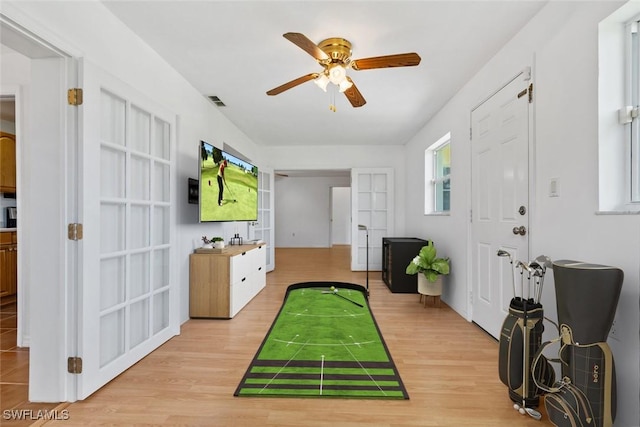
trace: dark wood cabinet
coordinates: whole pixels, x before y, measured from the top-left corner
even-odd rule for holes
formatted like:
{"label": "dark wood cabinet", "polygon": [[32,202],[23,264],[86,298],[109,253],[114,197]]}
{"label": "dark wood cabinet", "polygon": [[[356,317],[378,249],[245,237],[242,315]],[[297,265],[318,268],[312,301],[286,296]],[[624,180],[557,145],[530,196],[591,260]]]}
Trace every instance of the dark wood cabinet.
{"label": "dark wood cabinet", "polygon": [[0,232],[0,297],[12,295],[16,294],[17,290],[17,233],[13,231],[11,232]]}
{"label": "dark wood cabinet", "polygon": [[423,239],[407,237],[384,237],[382,244],[382,278],[385,283],[393,293],[417,293],[417,275],[407,275],[405,272],[408,265],[419,252],[422,247],[427,245],[428,241]]}
{"label": "dark wood cabinet", "polygon": [[0,132],[0,192],[12,193],[16,193],[16,135]]}

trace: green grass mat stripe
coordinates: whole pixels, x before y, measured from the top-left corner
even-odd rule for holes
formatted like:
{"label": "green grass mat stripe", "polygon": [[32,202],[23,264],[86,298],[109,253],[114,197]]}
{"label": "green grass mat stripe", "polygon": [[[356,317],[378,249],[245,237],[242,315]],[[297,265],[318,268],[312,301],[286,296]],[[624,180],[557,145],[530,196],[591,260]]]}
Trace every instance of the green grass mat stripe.
{"label": "green grass mat stripe", "polygon": [[348,361],[330,361],[326,360],[323,362],[319,360],[258,360],[253,361],[253,366],[274,366],[281,367],[286,365],[288,367],[317,367],[321,362],[325,368],[365,368],[376,369],[393,368],[394,364],[391,362],[371,362],[364,361],[360,362]]}
{"label": "green grass mat stripe", "polygon": [[[402,389],[397,386],[390,386],[382,387],[367,385],[323,385],[322,390],[341,390],[364,391],[379,391],[383,392],[390,391],[399,391]],[[261,384],[247,384],[242,388],[251,389],[249,388],[281,389],[290,389],[294,390],[311,389],[319,389],[318,385],[310,384],[271,384],[267,387]]]}
{"label": "green grass mat stripe", "polygon": [[[377,381],[393,381],[397,380],[397,375],[371,375],[361,374],[357,375],[347,374],[329,374],[323,373],[322,376],[325,380],[346,380],[357,381],[371,378]],[[288,373],[277,373],[277,379],[318,379],[320,374],[310,374]],[[246,378],[274,378],[274,373],[249,373]]]}
{"label": "green grass mat stripe", "polygon": [[265,388],[270,388],[305,385],[311,388],[333,387],[337,389],[353,387],[359,387],[363,388],[370,387],[383,390],[386,389],[401,389],[397,381],[384,381],[380,382],[372,381],[307,381],[285,380],[263,381],[265,380],[255,381],[248,380],[245,384],[248,386],[259,386]]}
{"label": "green grass mat stripe", "polygon": [[360,390],[310,390],[312,389],[305,390],[297,389],[295,390],[289,389],[269,390],[269,394],[265,395],[261,389],[243,389],[237,396],[247,396],[256,397],[260,396],[273,397],[296,397],[333,398],[337,397],[348,398],[373,399],[406,399],[404,392],[400,390],[396,391],[388,391],[382,392],[378,390],[372,390],[368,391]]}
{"label": "green grass mat stripe", "polygon": [[[317,374],[321,373],[328,374],[362,374],[363,371],[361,367],[355,368],[337,369],[339,368],[327,368],[317,365],[312,367],[298,368],[292,368],[288,366],[285,367],[283,365],[275,367],[257,367],[253,366],[250,371],[250,373],[280,373],[282,372],[308,374]],[[366,372],[370,375],[398,375],[391,366],[390,368],[382,369],[368,368]]]}

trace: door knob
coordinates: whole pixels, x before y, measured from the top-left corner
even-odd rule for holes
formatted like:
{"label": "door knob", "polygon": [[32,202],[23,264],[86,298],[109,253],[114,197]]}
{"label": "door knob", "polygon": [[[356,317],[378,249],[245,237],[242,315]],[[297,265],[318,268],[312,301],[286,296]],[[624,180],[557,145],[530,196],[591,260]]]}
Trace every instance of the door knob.
{"label": "door knob", "polygon": [[514,227],[512,231],[513,231],[513,234],[519,235],[523,236],[526,235],[527,230],[526,230],[525,226],[521,226],[519,227]]}

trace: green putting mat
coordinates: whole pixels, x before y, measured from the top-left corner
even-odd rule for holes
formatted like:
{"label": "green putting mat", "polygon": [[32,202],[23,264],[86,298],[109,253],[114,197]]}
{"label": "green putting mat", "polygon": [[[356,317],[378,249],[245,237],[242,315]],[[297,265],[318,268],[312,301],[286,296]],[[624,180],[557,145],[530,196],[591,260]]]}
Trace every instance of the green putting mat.
{"label": "green putting mat", "polygon": [[339,282],[306,282],[289,286],[281,309],[234,394],[236,396],[327,397],[408,399],[409,397],[369,307],[365,288],[359,285]]}

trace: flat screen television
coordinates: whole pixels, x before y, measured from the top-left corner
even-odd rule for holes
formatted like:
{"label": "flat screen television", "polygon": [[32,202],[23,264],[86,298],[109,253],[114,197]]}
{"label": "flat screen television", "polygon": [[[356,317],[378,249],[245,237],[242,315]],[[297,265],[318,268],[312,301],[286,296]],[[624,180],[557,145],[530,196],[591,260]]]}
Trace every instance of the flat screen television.
{"label": "flat screen television", "polygon": [[199,201],[199,222],[244,221],[256,221],[258,213],[258,168],[250,163],[240,159],[204,141],[200,141]]}

